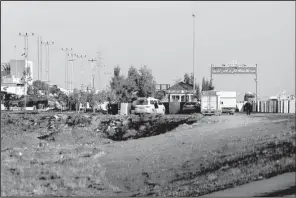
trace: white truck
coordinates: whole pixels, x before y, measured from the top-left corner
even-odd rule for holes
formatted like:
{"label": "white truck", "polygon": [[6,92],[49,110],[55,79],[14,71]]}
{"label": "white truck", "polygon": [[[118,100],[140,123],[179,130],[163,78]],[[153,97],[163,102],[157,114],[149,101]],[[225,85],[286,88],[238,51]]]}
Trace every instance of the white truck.
{"label": "white truck", "polygon": [[236,92],[234,91],[221,91],[216,93],[220,96],[220,101],[222,112],[222,113],[226,113],[231,115],[235,115],[234,114],[236,110],[237,106]]}
{"label": "white truck", "polygon": [[215,91],[202,91],[201,94],[201,111],[202,115],[220,115],[222,114],[222,110],[221,108],[219,92]]}

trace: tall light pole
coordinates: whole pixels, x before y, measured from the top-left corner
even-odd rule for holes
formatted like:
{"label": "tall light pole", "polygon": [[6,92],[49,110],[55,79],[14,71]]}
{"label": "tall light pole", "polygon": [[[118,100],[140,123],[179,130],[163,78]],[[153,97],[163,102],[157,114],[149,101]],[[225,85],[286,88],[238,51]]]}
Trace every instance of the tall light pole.
{"label": "tall light pole", "polygon": [[78,56],[75,54],[70,54],[68,55],[72,58],[70,59],[69,60],[71,64],[70,65],[71,74],[70,75],[70,89],[73,93],[73,72],[74,68],[73,70],[74,66],[74,61],[77,59],[73,58]]}
{"label": "tall light pole", "polygon": [[93,59],[88,60],[90,63],[90,67],[92,71],[91,74],[92,72],[92,83],[93,91],[95,89],[94,84],[95,84],[94,79],[95,81],[95,70],[93,66],[92,68],[92,63],[98,60],[91,58]]}
{"label": "tall light pole", "polygon": [[30,36],[34,36],[34,33],[29,33],[25,32],[27,33],[19,33],[19,36],[23,36],[24,38],[24,49],[25,53],[24,51],[25,57],[24,55],[25,59],[25,71],[24,82],[25,86],[24,101],[24,107],[26,110],[26,98],[27,92],[26,94],[27,90],[27,72],[28,56],[28,51],[29,53],[28,47],[29,49],[28,41],[28,37]]}
{"label": "tall light pole", "polygon": [[98,89],[102,88],[101,87],[101,81],[100,72],[100,68],[105,66],[106,65],[102,64],[102,58],[104,57],[101,56],[101,52],[97,52],[98,56],[97,66],[98,68],[98,82],[99,84]]}
{"label": "tall light pole", "polygon": [[18,58],[17,53],[17,47],[18,46],[14,45],[14,50],[15,56],[14,54],[15,58],[14,56],[16,63],[16,76],[18,79],[18,65],[17,56]]}
{"label": "tall light pole", "polygon": [[49,50],[49,46],[54,44],[54,42],[53,41],[49,41],[43,42],[43,41],[40,43],[46,46],[46,67],[45,71],[47,75],[46,74],[47,78],[48,87],[48,91],[47,95],[49,95],[49,91],[50,77],[50,61]]}
{"label": "tall light pole", "polygon": [[85,57],[86,59],[86,55],[77,55],[77,58],[81,60],[81,82],[82,80],[81,84],[81,88],[82,90],[84,86],[83,81],[83,61]]}
{"label": "tall light pole", "polygon": [[257,104],[258,98],[257,87],[258,83],[257,74],[257,63],[256,66],[256,75],[255,79],[256,85],[256,105],[255,103],[256,109],[256,113],[257,111]]}
{"label": "tall light pole", "polygon": [[62,48],[62,51],[66,52],[65,53],[65,58],[66,56],[65,61],[65,89],[68,90],[69,88],[69,79],[68,68],[69,70],[68,65],[68,55],[71,50],[72,52],[72,48]]}
{"label": "tall light pole", "polygon": [[192,14],[193,20],[193,96],[194,98],[195,90],[195,14]]}
{"label": "tall light pole", "polygon": [[40,79],[42,82],[43,78],[43,68],[42,64],[43,62],[42,60],[43,56],[42,49],[43,51],[42,38],[40,35],[38,43],[39,47],[40,45],[39,50],[40,48],[39,52],[40,50],[39,55],[39,60],[40,74]]}

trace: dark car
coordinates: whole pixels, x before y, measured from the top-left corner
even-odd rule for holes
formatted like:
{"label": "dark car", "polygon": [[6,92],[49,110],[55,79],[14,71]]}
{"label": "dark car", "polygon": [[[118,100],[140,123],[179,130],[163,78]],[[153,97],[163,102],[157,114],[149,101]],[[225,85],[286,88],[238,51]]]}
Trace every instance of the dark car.
{"label": "dark car", "polygon": [[195,102],[186,102],[183,106],[183,113],[195,113],[199,111],[200,107],[199,103]]}

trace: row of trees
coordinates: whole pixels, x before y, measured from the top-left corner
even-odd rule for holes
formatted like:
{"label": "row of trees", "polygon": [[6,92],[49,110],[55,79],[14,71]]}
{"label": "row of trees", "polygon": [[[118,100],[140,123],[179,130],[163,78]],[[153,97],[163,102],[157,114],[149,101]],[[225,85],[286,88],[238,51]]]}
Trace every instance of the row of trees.
{"label": "row of trees", "polygon": [[141,67],[138,71],[134,66],[131,65],[128,71],[128,73],[126,77],[120,73],[121,70],[119,66],[115,67],[114,70],[114,75],[111,79],[110,83],[111,91],[115,94],[116,98],[117,101],[124,102],[132,102],[135,98],[140,97],[147,97],[154,96],[155,92],[155,88],[156,82],[152,74],[152,71],[146,66]]}

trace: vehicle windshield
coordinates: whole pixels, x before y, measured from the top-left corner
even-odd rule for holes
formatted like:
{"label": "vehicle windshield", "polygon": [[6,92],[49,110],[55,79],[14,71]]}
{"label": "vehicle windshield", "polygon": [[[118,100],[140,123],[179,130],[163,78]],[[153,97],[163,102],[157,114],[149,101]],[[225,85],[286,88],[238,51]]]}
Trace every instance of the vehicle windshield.
{"label": "vehicle windshield", "polygon": [[146,99],[138,99],[136,103],[136,105],[148,105],[148,100]]}

